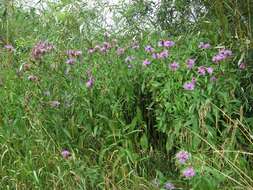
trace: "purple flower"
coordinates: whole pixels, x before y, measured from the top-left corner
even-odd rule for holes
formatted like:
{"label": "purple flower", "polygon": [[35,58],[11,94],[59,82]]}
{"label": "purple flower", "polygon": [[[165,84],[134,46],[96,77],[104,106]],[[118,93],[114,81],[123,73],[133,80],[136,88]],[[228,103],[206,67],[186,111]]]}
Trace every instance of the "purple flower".
{"label": "purple flower", "polygon": [[188,69],[192,69],[194,67],[195,63],[195,59],[188,59],[186,63],[187,65],[187,67]]}
{"label": "purple flower", "polygon": [[170,55],[169,54],[168,50],[165,50],[163,51],[158,54],[158,58],[166,58]]}
{"label": "purple flower", "polygon": [[217,80],[218,79],[214,76],[213,75],[210,79],[211,82],[213,82]]}
{"label": "purple flower", "polygon": [[[176,154],[176,158],[177,158],[180,164],[184,164],[190,157],[190,154],[186,151],[181,151]],[[195,83],[191,82],[189,83],[193,84]],[[189,90],[194,90],[192,89],[186,89]]]}
{"label": "purple flower", "polygon": [[168,190],[172,190],[176,188],[175,187],[172,183],[168,182],[166,182],[164,186],[164,188]]}
{"label": "purple flower", "polygon": [[211,67],[207,67],[206,70],[208,74],[209,72],[210,76],[212,74],[214,69]]}
{"label": "purple flower", "polygon": [[71,155],[71,154],[68,150],[64,149],[61,153],[61,154],[64,159],[68,159]]}
{"label": "purple flower", "polygon": [[143,62],[143,65],[146,66],[151,64],[152,63],[148,60],[146,58]]}
{"label": "purple flower", "polygon": [[66,63],[70,65],[74,65],[74,64],[76,61],[76,59],[72,58],[68,58],[70,59],[67,59]]}
{"label": "purple flower", "polygon": [[163,44],[164,47],[171,47],[175,45],[175,42],[171,41],[167,40],[169,41],[164,41]]}
{"label": "purple flower", "polygon": [[118,48],[117,51],[117,55],[119,55],[119,56],[123,54],[124,54],[125,50],[124,48]]}
{"label": "purple flower", "polygon": [[186,82],[185,84],[184,82],[183,88],[186,90],[194,90],[195,86],[195,83],[191,82]]}
{"label": "purple flower", "polygon": [[109,42],[104,42],[103,45],[104,48],[107,49],[111,48],[111,46]]}
{"label": "purple flower", "polygon": [[129,56],[125,58],[125,62],[127,63],[132,62],[135,58],[133,56]]}
{"label": "purple flower", "polygon": [[154,48],[152,46],[148,45],[145,47],[145,51],[147,52],[151,52],[149,53],[154,52]]}
{"label": "purple flower", "polygon": [[201,49],[207,49],[211,47],[209,43],[205,43],[201,42],[200,43],[198,47]]}
{"label": "purple flower", "polygon": [[231,56],[232,56],[232,51],[230,50],[224,49],[224,48],[220,50],[219,53],[214,56],[213,55],[212,61],[215,63],[217,63],[226,59]]}
{"label": "purple flower", "polygon": [[66,52],[67,56],[72,57],[78,57],[82,55],[82,51],[78,50],[67,50]]}
{"label": "purple flower", "polygon": [[13,46],[11,44],[7,44],[3,47],[6,49],[11,52],[15,50]]}
{"label": "purple flower", "polygon": [[89,54],[91,54],[95,52],[96,50],[93,48],[89,48],[88,51]]}
{"label": "purple flower", "polygon": [[60,106],[60,102],[56,100],[50,102],[50,106],[53,108],[59,107]]}
{"label": "purple flower", "polygon": [[87,82],[86,81],[86,86],[87,88],[91,88],[93,86],[94,82],[94,80],[92,76],[91,76]]}
{"label": "purple flower", "polygon": [[36,60],[42,59],[41,58],[42,56],[47,53],[53,50],[55,47],[51,44],[47,42],[43,42],[41,41],[39,42],[33,47],[32,52],[32,54],[31,52],[33,58]]}
{"label": "purple flower", "polygon": [[176,71],[179,67],[179,64],[178,63],[174,61],[171,65],[170,63],[170,68],[172,71]]}
{"label": "purple flower", "polygon": [[183,174],[183,176],[189,179],[196,175],[195,170],[194,171],[193,167],[189,167],[185,169],[182,174]]}
{"label": "purple flower", "polygon": [[158,42],[158,46],[161,47],[164,45],[164,41],[163,40]]}
{"label": "purple flower", "polygon": [[159,54],[157,53],[153,53],[152,56],[154,59],[158,59],[159,58]]}
{"label": "purple flower", "polygon": [[245,63],[241,63],[239,66],[240,69],[243,70],[246,68],[246,64]]}
{"label": "purple flower", "polygon": [[198,71],[199,75],[200,75],[204,76],[206,73],[206,68],[204,66],[200,66],[199,68],[198,66]]}

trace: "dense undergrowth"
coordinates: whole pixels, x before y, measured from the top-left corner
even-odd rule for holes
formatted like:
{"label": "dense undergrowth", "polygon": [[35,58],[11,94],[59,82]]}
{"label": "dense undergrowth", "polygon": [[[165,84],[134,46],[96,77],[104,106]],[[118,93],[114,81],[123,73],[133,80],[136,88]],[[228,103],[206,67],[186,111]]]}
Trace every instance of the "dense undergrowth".
{"label": "dense undergrowth", "polygon": [[[252,140],[251,93],[250,80],[251,64],[245,62],[245,56],[235,42],[225,41],[220,38],[209,38],[210,34],[199,32],[171,36],[167,31],[147,30],[135,35],[129,34],[122,35],[97,31],[93,33],[88,24],[82,26],[83,33],[80,29],[79,20],[72,15],[48,12],[41,16],[18,9],[13,9],[1,26],[0,71],[0,179],[1,189],[88,189],[193,189],[197,190],[234,189],[252,189],[253,184],[252,161]],[[210,32],[215,36],[215,30]]]}

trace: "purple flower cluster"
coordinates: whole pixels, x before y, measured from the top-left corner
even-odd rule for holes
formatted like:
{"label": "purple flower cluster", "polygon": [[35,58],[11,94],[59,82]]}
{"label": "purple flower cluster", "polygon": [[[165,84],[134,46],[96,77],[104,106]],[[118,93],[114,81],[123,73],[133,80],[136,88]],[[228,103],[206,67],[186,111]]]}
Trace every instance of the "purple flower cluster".
{"label": "purple flower cluster", "polygon": [[201,49],[208,49],[212,46],[208,43],[200,42],[199,46],[197,46]]}
{"label": "purple flower cluster", "polygon": [[[183,86],[184,89],[187,90],[191,90],[189,91],[194,90],[196,82],[196,79],[195,78],[191,78],[193,79],[189,82],[185,82]],[[179,161],[180,163],[180,160],[178,157]],[[180,155],[179,153],[181,152],[178,153],[180,157]],[[182,162],[182,159],[181,160]]]}
{"label": "purple flower cluster", "polygon": [[39,42],[33,47],[32,52],[32,57],[36,60],[42,59],[41,58],[42,56],[47,53],[53,50],[55,47],[51,44],[47,42],[43,42],[41,41]]}
{"label": "purple flower cluster", "polygon": [[140,48],[139,43],[138,41],[133,41],[131,44],[131,48],[134,49],[139,49]]}
{"label": "purple flower cluster", "polygon": [[172,71],[176,71],[179,67],[179,64],[178,63],[174,61],[174,62],[169,65],[169,66]]}
{"label": "purple flower cluster", "polygon": [[192,69],[194,67],[195,63],[195,59],[188,59],[186,62],[187,67],[188,69]]}
{"label": "purple flower cluster", "polygon": [[147,59],[146,58],[143,62],[143,65],[146,66],[151,64],[151,62]]}
{"label": "purple flower cluster", "polygon": [[218,55],[217,53],[214,57],[213,55],[212,61],[215,63],[218,63],[226,59],[231,56],[232,56],[232,51],[227,49],[222,49],[218,52]]}
{"label": "purple flower cluster", "polygon": [[66,53],[68,57],[73,57],[71,58],[75,57],[78,57],[82,55],[82,51],[78,50],[67,50]]}
{"label": "purple flower cluster", "polygon": [[177,159],[180,164],[184,164],[186,161],[190,159],[190,154],[186,151],[181,151],[177,153],[176,156]]}
{"label": "purple flower cluster", "polygon": [[184,173],[182,173],[185,178],[189,179],[195,176],[196,175],[195,171],[193,167],[189,167],[187,168],[182,172]]}
{"label": "purple flower cluster", "polygon": [[166,182],[164,186],[165,189],[168,190],[174,190],[175,188],[174,184],[173,184],[170,182]]}
{"label": "purple flower cluster", "polygon": [[69,151],[65,149],[63,150],[62,150],[61,154],[64,159],[68,159],[71,155],[70,151]]}
{"label": "purple flower cluster", "polygon": [[91,70],[88,70],[87,74],[88,76],[88,81],[86,82],[86,86],[87,88],[91,88],[93,86],[94,82],[94,78],[91,72]]}
{"label": "purple flower cluster", "polygon": [[175,43],[174,41],[166,40],[165,41],[163,40],[161,41],[159,41],[158,44],[159,47],[172,47],[176,44]]}
{"label": "purple flower cluster", "polygon": [[117,51],[117,55],[119,56],[124,54],[125,50],[124,48],[118,48]]}
{"label": "purple flower cluster", "polygon": [[198,74],[202,76],[203,76],[207,73],[206,72],[211,75],[213,72],[215,70],[211,67],[200,66],[199,68],[198,66]]}
{"label": "purple flower cluster", "polygon": [[150,53],[153,52],[154,52],[154,48],[150,45],[148,45],[145,47],[145,51]]}

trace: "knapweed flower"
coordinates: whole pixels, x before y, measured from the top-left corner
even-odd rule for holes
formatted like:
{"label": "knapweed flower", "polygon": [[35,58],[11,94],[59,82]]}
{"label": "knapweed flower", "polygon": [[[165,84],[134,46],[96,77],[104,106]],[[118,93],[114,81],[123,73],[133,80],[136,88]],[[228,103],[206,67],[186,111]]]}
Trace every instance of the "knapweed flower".
{"label": "knapweed flower", "polygon": [[164,186],[165,189],[170,190],[174,190],[175,188],[174,184],[173,184],[170,182],[166,182]]}
{"label": "knapweed flower", "polygon": [[170,55],[169,54],[168,50],[164,50],[158,54],[158,58],[166,58]]}
{"label": "knapweed flower", "polygon": [[143,62],[143,65],[146,66],[151,64],[152,63],[148,60],[146,58]]}
{"label": "knapweed flower", "polygon": [[179,68],[179,64],[178,63],[174,61],[173,63],[169,65],[169,66],[172,71],[175,71]]}
{"label": "knapweed flower", "polygon": [[171,47],[175,45],[175,42],[167,40],[168,41],[164,41],[163,44],[164,47]]}
{"label": "knapweed flower", "polygon": [[207,67],[206,69],[207,73],[211,75],[212,74],[214,69],[211,67]]}
{"label": "knapweed flower", "polygon": [[192,82],[188,82],[184,83],[183,88],[186,90],[194,90],[195,86],[195,83],[191,81]]}
{"label": "knapweed flower", "polygon": [[33,47],[32,52],[32,57],[36,60],[41,59],[42,56],[47,53],[53,50],[55,47],[51,44],[47,42],[43,42],[41,41],[39,42]]}
{"label": "knapweed flower", "polygon": [[206,68],[204,66],[200,66],[199,68],[198,66],[198,74],[204,76],[206,73]]}
{"label": "knapweed flower", "polygon": [[230,50],[224,49],[224,48],[220,50],[219,53],[213,56],[212,60],[214,63],[218,63],[226,59],[231,56],[232,56],[232,51]]}
{"label": "knapweed flower", "polygon": [[56,108],[60,106],[60,102],[56,100],[49,102],[51,107],[54,108]]}
{"label": "knapweed flower", "polygon": [[194,67],[195,63],[195,59],[188,59],[186,62],[187,67],[188,69],[192,69]]}
{"label": "knapweed flower", "polygon": [[190,159],[190,154],[186,151],[181,151],[177,153],[176,156],[177,159],[180,164],[184,164],[186,161]]}
{"label": "knapweed flower", "polygon": [[159,58],[159,54],[157,53],[153,53],[152,56],[154,59],[158,59]]}
{"label": "knapweed flower", "polygon": [[197,46],[201,49],[207,49],[211,47],[212,46],[208,43],[200,42],[199,46]]}
{"label": "knapweed flower", "polygon": [[11,52],[13,52],[15,50],[13,46],[10,44],[6,44],[4,47],[5,49]]}
{"label": "knapweed flower", "polygon": [[70,65],[74,65],[74,64],[76,61],[76,59],[72,58],[68,58],[70,59],[67,59],[66,63]]}
{"label": "knapweed flower", "polygon": [[193,167],[189,167],[185,169],[182,174],[183,174],[183,176],[189,179],[196,175],[195,171]]}
{"label": "knapweed flower", "polygon": [[244,70],[246,68],[246,64],[245,63],[241,63],[239,66],[239,69]]}
{"label": "knapweed flower", "polygon": [[150,53],[153,52],[154,52],[154,48],[150,45],[148,45],[145,47],[145,51]]}
{"label": "knapweed flower", "polygon": [[123,54],[124,54],[125,50],[124,48],[118,48],[117,51],[117,55],[119,56]]}
{"label": "knapweed flower", "polygon": [[103,47],[107,49],[111,48],[111,46],[109,42],[104,42],[103,45]]}
{"label": "knapweed flower", "polygon": [[70,151],[69,151],[65,149],[63,150],[62,150],[61,154],[64,159],[68,159],[71,155]]}
{"label": "knapweed flower", "polygon": [[212,76],[210,79],[211,82],[214,82],[218,79],[214,76]]}
{"label": "knapweed flower", "polygon": [[38,81],[38,77],[34,75],[29,75],[28,78],[28,80],[33,81]]}
{"label": "knapweed flower", "polygon": [[95,52],[96,51],[95,48],[89,48],[88,51],[89,54],[91,54]]}
{"label": "knapweed flower", "polygon": [[94,78],[93,79],[92,75],[86,83],[86,87],[88,88],[91,88],[93,86],[94,82]]}
{"label": "knapweed flower", "polygon": [[69,57],[78,57],[82,55],[82,51],[78,50],[67,50],[66,53]]}
{"label": "knapweed flower", "polygon": [[126,64],[127,63],[131,62],[136,58],[132,56],[127,56],[125,59]]}

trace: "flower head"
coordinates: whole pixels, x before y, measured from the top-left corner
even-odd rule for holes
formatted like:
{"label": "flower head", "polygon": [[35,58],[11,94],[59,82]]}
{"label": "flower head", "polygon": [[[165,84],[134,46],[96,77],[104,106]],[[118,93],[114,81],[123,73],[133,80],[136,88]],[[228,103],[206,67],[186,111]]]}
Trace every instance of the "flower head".
{"label": "flower head", "polygon": [[145,51],[148,52],[154,52],[154,48],[152,46],[148,45],[145,47]]}
{"label": "flower head", "polygon": [[65,149],[61,152],[61,154],[64,159],[68,159],[71,155],[70,151],[69,151]]}
{"label": "flower head", "polygon": [[123,54],[124,54],[125,50],[124,48],[118,48],[117,51],[117,55],[119,55],[119,56]]}
{"label": "flower head", "polygon": [[168,50],[164,50],[158,54],[158,58],[166,58],[170,55],[169,54]]}
{"label": "flower head", "polygon": [[194,67],[195,63],[195,59],[189,59],[186,61],[187,67],[188,69],[192,69]]}
{"label": "flower head", "polygon": [[94,82],[94,80],[92,76],[88,78],[90,79],[86,82],[86,86],[87,88],[91,88],[93,86]]}
{"label": "flower head", "polygon": [[245,63],[241,63],[239,66],[240,69],[243,70],[246,68],[246,64]]}
{"label": "flower head", "polygon": [[174,61],[171,65],[170,63],[170,68],[172,71],[176,71],[179,67],[179,64],[178,63]]}
{"label": "flower head", "polygon": [[47,53],[53,50],[55,47],[51,44],[47,42],[43,42],[41,41],[39,42],[33,47],[32,52],[32,57],[36,60],[42,59],[41,58],[42,56]]}
{"label": "flower head", "polygon": [[28,80],[33,81],[38,81],[38,77],[34,75],[29,75],[28,78]]}
{"label": "flower head", "polygon": [[185,169],[182,174],[183,174],[183,176],[189,179],[196,175],[195,171],[193,167],[189,167]]}
{"label": "flower head", "polygon": [[143,65],[146,66],[151,64],[152,63],[148,60],[146,58],[143,62]]}
{"label": "flower head", "polygon": [[167,40],[168,41],[164,41],[163,44],[164,47],[171,47],[175,45],[175,42]]}
{"label": "flower head", "polygon": [[207,67],[206,69],[207,73],[211,75],[212,74],[214,69],[211,67]]}
{"label": "flower head", "polygon": [[[186,161],[190,159],[190,154],[186,151],[181,151],[176,154],[176,158],[177,158],[180,164],[184,164]],[[191,83],[193,84],[192,81]],[[191,88],[190,90],[192,90]]]}
{"label": "flower head", "polygon": [[198,66],[198,71],[199,75],[200,75],[204,76],[206,73],[206,68],[204,66],[200,66],[199,68]]}
{"label": "flower head", "polygon": [[170,190],[174,190],[175,188],[174,184],[173,184],[170,182],[166,182],[164,186],[165,189]]}
{"label": "flower head", "polygon": [[70,59],[67,59],[66,63],[70,65],[74,65],[74,64],[76,61],[76,59],[72,58],[68,58]]}
{"label": "flower head", "polygon": [[208,43],[200,42],[199,46],[197,46],[201,49],[207,49],[211,47],[212,46]]}

